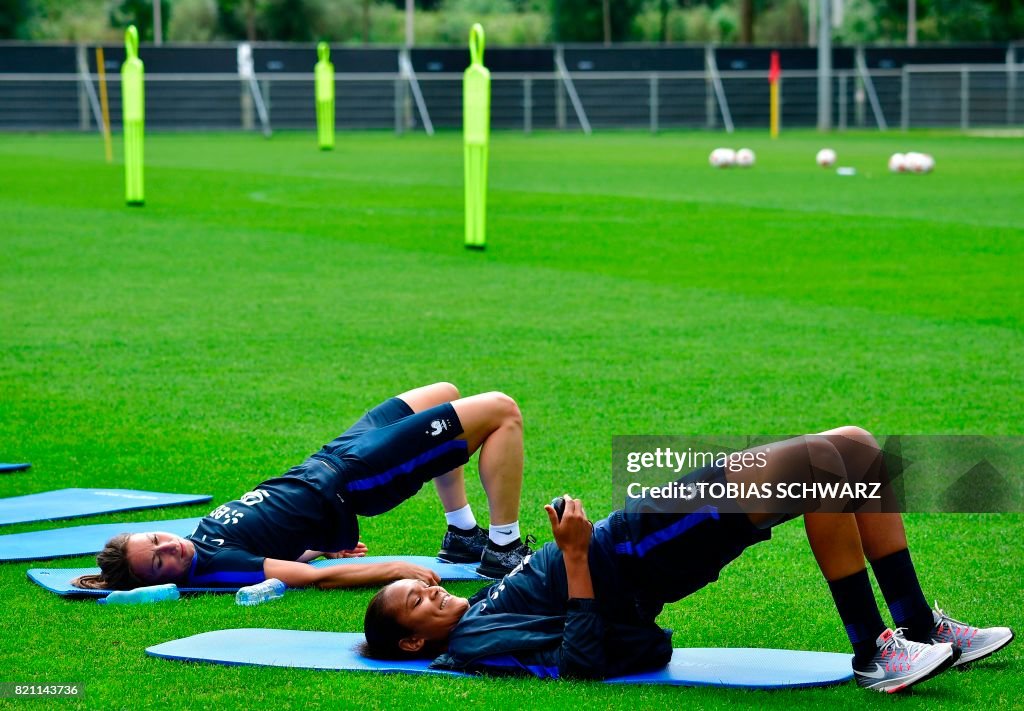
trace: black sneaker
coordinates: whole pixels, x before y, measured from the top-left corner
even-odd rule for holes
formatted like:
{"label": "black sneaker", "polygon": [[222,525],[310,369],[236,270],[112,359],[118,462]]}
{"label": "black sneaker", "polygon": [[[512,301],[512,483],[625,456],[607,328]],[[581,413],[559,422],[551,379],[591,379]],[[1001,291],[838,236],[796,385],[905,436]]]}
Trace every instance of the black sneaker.
{"label": "black sneaker", "polygon": [[494,579],[500,579],[509,573],[534,552],[530,546],[536,543],[536,539],[532,536],[527,536],[525,542],[518,539],[504,546],[497,546],[492,542],[488,541],[476,570],[479,575]]}
{"label": "black sneaker", "polygon": [[487,533],[477,526],[471,531],[465,531],[449,525],[443,539],[441,548],[436,557],[444,562],[455,563],[476,563],[480,561],[484,549],[487,545],[489,540]]}

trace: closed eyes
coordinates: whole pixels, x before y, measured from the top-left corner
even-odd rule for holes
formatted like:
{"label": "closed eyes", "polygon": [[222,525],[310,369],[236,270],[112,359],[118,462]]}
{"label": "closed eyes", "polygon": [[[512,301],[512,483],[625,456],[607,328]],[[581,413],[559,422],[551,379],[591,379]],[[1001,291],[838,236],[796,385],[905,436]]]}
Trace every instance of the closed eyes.
{"label": "closed eyes", "polygon": [[[154,572],[158,572],[162,566],[161,560],[158,555],[154,551],[152,566]],[[152,540],[154,547],[158,545],[158,541],[157,537],[154,533],[152,536]]]}

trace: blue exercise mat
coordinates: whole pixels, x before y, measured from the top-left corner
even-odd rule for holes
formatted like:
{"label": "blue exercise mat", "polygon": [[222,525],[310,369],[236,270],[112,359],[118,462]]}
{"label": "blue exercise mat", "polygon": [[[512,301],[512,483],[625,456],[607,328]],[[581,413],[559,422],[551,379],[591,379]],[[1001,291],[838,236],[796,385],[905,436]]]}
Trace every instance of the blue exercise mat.
{"label": "blue exercise mat", "polygon": [[209,495],[179,494],[123,489],[103,489],[69,488],[23,496],[0,499],[0,525],[48,520],[80,517],[103,513],[131,510],[139,510],[167,506],[207,502],[213,498]]}
{"label": "blue exercise mat", "polygon": [[[379,661],[364,657],[355,650],[364,639],[363,634],[245,628],[209,632],[149,647],[146,651],[149,655],[173,660],[239,665],[287,667],[321,670],[371,671],[393,673],[468,675],[429,669],[427,660],[403,661]],[[669,665],[659,671],[609,679],[606,683],[736,687],[756,689],[796,688],[836,684],[852,679],[851,655],[835,653],[743,648],[676,648]]]}
{"label": "blue exercise mat", "polygon": [[10,473],[22,471],[29,469],[32,465],[29,463],[0,463],[0,473]]}
{"label": "blue exercise mat", "polygon": [[[311,565],[320,568],[363,563],[383,563],[401,561],[417,564],[435,571],[443,581],[489,581],[476,573],[473,565],[461,565],[442,562],[433,557],[419,556],[368,556],[361,558],[335,559],[316,560]],[[36,568],[28,570],[27,575],[31,581],[50,591],[62,596],[77,597],[105,597],[111,591],[83,589],[73,586],[70,582],[81,575],[99,573],[99,568],[72,568],[40,569]],[[241,586],[232,587],[179,587],[180,592],[185,593],[211,592],[216,593],[235,593]]]}
{"label": "blue exercise mat", "polygon": [[188,518],[172,520],[88,525],[4,535],[0,536],[0,561],[38,560],[94,554],[100,551],[110,538],[121,533],[139,533],[153,531],[169,532],[183,537],[192,533],[202,518]]}

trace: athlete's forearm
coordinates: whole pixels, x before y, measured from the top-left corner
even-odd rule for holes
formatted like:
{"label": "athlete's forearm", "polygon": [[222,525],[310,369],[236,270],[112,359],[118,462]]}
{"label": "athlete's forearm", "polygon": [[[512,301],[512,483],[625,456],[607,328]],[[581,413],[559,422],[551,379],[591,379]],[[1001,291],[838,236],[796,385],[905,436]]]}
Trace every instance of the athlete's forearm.
{"label": "athlete's forearm", "polygon": [[377,585],[385,584],[405,577],[399,566],[391,563],[373,563],[369,564],[350,564],[318,569],[319,575],[313,584],[317,587],[325,589]]}
{"label": "athlete's forearm", "polygon": [[568,598],[573,599],[591,599],[595,598],[592,580],[589,568],[589,560],[586,552],[563,556],[567,575],[568,587]]}
{"label": "athlete's forearm", "polygon": [[[295,561],[285,561],[267,558],[264,563],[264,573],[266,577],[279,579],[290,587],[305,587],[336,588],[366,586],[386,583],[405,577],[421,578],[418,567],[407,564],[395,563],[368,563],[338,565],[321,568]],[[423,573],[432,574],[424,568]]]}

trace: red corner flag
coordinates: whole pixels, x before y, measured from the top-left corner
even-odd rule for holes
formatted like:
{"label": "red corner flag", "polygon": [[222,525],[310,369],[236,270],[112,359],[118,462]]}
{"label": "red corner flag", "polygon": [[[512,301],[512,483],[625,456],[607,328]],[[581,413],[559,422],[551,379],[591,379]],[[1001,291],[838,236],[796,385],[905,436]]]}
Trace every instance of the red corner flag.
{"label": "red corner flag", "polygon": [[781,75],[781,71],[779,59],[779,53],[776,51],[772,51],[770,57],[769,82],[773,84],[777,82]]}

